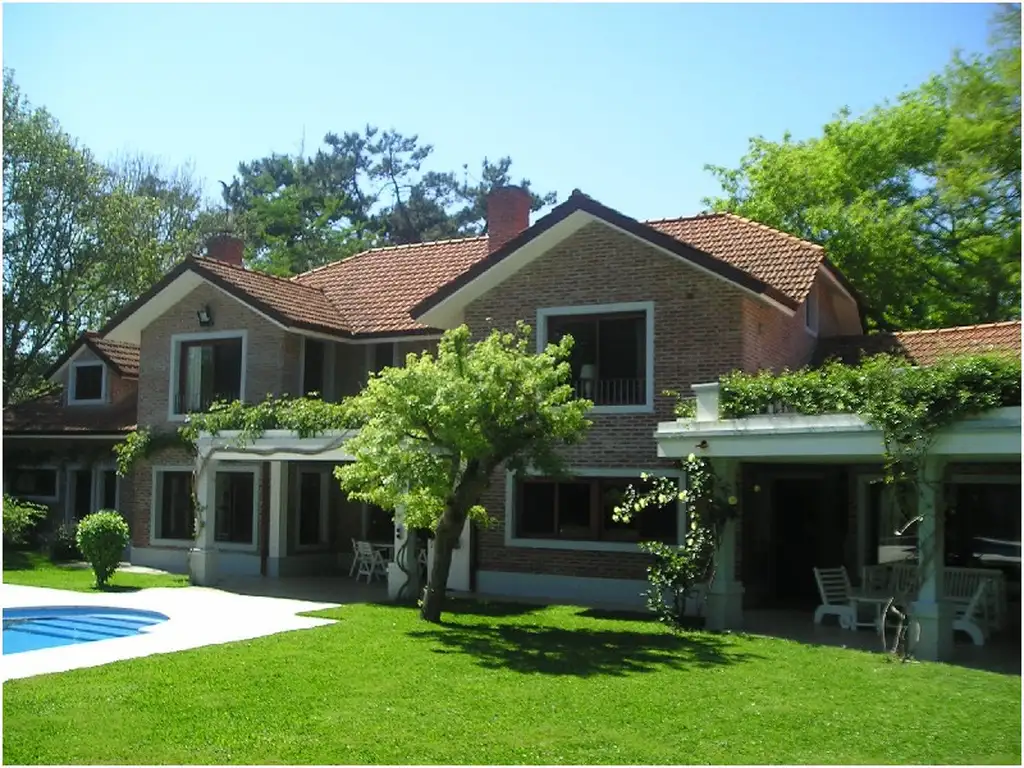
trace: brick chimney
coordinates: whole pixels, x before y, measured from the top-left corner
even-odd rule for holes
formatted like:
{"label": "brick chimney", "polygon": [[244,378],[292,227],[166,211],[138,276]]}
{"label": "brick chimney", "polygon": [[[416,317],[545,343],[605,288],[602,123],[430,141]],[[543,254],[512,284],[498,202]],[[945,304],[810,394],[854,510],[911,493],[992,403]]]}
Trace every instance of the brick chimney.
{"label": "brick chimney", "polygon": [[507,186],[493,189],[487,199],[487,215],[488,251],[492,253],[529,227],[529,217],[531,205],[531,197],[528,191],[519,186]]}
{"label": "brick chimney", "polygon": [[207,257],[235,265],[240,267],[244,266],[243,261],[244,241],[235,235],[227,234],[215,234],[207,239]]}

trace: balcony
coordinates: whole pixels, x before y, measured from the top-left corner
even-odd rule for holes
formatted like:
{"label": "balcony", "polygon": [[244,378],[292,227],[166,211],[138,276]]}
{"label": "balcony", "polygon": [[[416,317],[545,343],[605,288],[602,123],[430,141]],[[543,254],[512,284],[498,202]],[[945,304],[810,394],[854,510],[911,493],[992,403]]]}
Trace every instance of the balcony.
{"label": "balcony", "polygon": [[175,415],[182,415],[208,411],[213,403],[220,401],[231,402],[241,399],[239,388],[215,394],[191,395],[179,393],[174,395],[173,402]]}
{"label": "balcony", "polygon": [[646,404],[646,378],[640,378],[596,379],[592,378],[579,378],[570,382],[577,397],[589,399],[597,406],[641,406]]}

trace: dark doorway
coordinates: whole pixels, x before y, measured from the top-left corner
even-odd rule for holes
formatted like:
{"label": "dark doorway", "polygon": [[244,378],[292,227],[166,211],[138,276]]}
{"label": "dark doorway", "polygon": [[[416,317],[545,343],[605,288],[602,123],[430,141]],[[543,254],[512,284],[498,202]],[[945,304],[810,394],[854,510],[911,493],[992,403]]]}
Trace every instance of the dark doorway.
{"label": "dark doorway", "polygon": [[819,562],[822,545],[822,509],[826,488],[823,478],[775,478],[772,488],[772,499],[775,560],[774,571],[774,596],[780,605],[798,605],[813,604],[817,599],[817,589],[813,574],[813,567],[831,565]]}

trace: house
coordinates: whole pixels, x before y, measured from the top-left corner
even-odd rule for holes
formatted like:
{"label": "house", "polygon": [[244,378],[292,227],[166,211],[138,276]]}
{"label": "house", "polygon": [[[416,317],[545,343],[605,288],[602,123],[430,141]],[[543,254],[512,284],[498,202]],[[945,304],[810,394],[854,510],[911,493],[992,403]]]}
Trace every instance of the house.
{"label": "house", "polygon": [[[466,526],[454,557],[449,587],[483,593],[625,603],[638,603],[648,559],[636,549],[638,539],[680,540],[685,528],[681,509],[672,507],[622,526],[610,518],[621,490],[646,470],[681,477],[676,454],[666,449],[674,401],[664,390],[686,391],[730,371],[794,368],[819,360],[828,350],[847,351],[878,343],[951,352],[997,346],[1020,349],[1020,324],[866,338],[856,295],[820,247],[749,220],[725,213],[640,222],[577,192],[531,225],[527,192],[503,187],[489,197],[487,236],[375,249],[286,280],[243,269],[240,242],[224,239],[212,242],[207,257],[188,259],[110,321],[99,335],[106,342],[138,348],[138,426],[167,432],[216,398],[262,399],[265,395],[315,392],[332,401],[358,391],[371,371],[402,363],[407,353],[434,348],[443,330],[466,322],[477,336],[527,320],[536,330],[538,346],[567,332],[574,336],[573,385],[594,401],[592,429],[583,443],[567,450],[569,481],[496,471],[483,503],[498,523],[485,529]],[[192,573],[205,584],[227,575],[327,574],[348,563],[352,538],[402,541],[388,513],[346,500],[331,476],[333,465],[347,460],[343,434],[306,438],[274,431],[242,449],[227,436],[200,439],[198,459],[171,447],[138,464],[121,507],[132,521],[132,561]],[[789,599],[760,563],[744,593],[739,576],[759,561],[736,553],[738,575],[729,585],[737,599],[768,604]],[[848,510],[865,490],[848,480],[830,487],[811,484],[817,503]],[[189,485],[196,472],[198,500],[213,514],[194,540]],[[843,538],[825,554],[837,560],[860,550]],[[788,488],[788,504],[810,495],[798,483]],[[800,595],[813,580],[807,563],[801,560]],[[742,527],[757,552],[758,527]],[[866,463],[878,469],[880,455]]]}
{"label": "house", "polygon": [[73,522],[98,509],[126,510],[132,494],[130,478],[118,478],[112,447],[135,429],[139,367],[139,350],[137,345],[114,342],[95,333],[86,333],[53,365],[46,375],[55,388],[34,399],[3,409],[4,462],[4,492],[49,506],[53,522]]}

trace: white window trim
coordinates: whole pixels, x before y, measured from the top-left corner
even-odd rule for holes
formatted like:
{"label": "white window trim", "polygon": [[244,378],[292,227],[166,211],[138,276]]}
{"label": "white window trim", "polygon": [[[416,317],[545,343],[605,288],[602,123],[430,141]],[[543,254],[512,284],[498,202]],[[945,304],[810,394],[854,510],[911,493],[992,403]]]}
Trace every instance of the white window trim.
{"label": "white window trim", "polygon": [[[328,507],[331,472],[331,467],[315,468],[300,465],[296,467],[296,475],[294,485],[293,500],[295,531],[295,552],[302,552],[320,550],[329,545],[329,520],[330,516]],[[301,509],[301,475],[305,474],[317,474],[321,476],[321,487],[320,492],[321,514],[319,538],[318,542],[314,544],[300,544]]]}
{"label": "white window trim", "polygon": [[336,360],[336,348],[335,344],[322,338],[302,336],[299,367],[300,377],[300,396],[305,396],[306,392],[305,372],[306,350],[307,344],[310,340],[319,342],[324,345],[324,374],[322,391],[320,393],[320,400],[327,402],[334,402],[334,392]]}
{"label": "white window trim", "polygon": [[[71,406],[86,405],[96,405],[106,403],[109,395],[109,379],[107,367],[102,361],[91,359],[87,360],[77,360],[71,363],[68,369],[68,390],[67,405]],[[76,373],[78,368],[89,367],[97,367],[101,367],[101,396],[97,399],[77,399],[76,384]]]}
{"label": "white window trim", "polygon": [[194,538],[180,539],[161,538],[157,537],[157,522],[159,518],[158,503],[162,496],[162,481],[158,479],[160,474],[170,472],[186,472],[194,475],[194,465],[161,465],[152,467],[150,522],[150,546],[189,549],[193,546]]}
{"label": "white window trim", "polygon": [[[211,536],[214,548],[219,551],[225,551],[253,553],[257,552],[260,533],[259,528],[260,487],[261,469],[259,464],[237,462],[218,463],[212,479],[213,485],[212,501],[213,507],[211,517],[208,512],[206,524],[214,526]],[[216,475],[229,473],[250,473],[253,478],[252,543],[239,543],[216,541]]]}
{"label": "white window trim", "polygon": [[537,351],[541,352],[546,347],[548,335],[548,318],[554,316],[608,314],[644,311],[646,322],[646,345],[645,372],[646,382],[645,405],[593,406],[591,413],[602,414],[654,413],[654,380],[655,366],[654,361],[655,339],[654,321],[655,305],[653,301],[608,304],[580,305],[560,307],[545,307],[537,309]]}
{"label": "white window trim", "polygon": [[817,290],[812,287],[805,300],[803,313],[805,329],[807,333],[813,337],[817,337],[819,332],[820,314],[820,304]]}
{"label": "white window trim", "polygon": [[[37,471],[41,470],[52,471],[55,479],[53,496],[41,496],[16,494],[16,498],[32,501],[48,503],[56,502],[60,499],[61,479],[61,470],[59,466],[54,464],[35,464],[37,465],[22,466],[16,467],[13,471]],[[5,478],[4,487],[7,492],[15,495],[9,486],[9,483]]]}
{"label": "white window trim", "polygon": [[[587,551],[622,552],[641,552],[637,542],[604,542],[600,541],[520,538],[515,536],[516,492],[517,477],[515,472],[506,470],[505,509],[505,547]],[[572,467],[566,469],[566,476],[591,477],[639,478],[645,472],[652,475],[677,478],[680,490],[685,489],[685,474],[682,470],[666,468],[602,468]],[[677,543],[681,544],[685,537],[686,525],[686,507],[680,500],[677,504]],[[524,473],[529,476],[542,476],[540,472],[529,469]]]}
{"label": "white window trim", "polygon": [[[102,474],[107,471],[116,471],[116,465],[110,462],[105,462],[97,464],[74,463],[66,465],[65,482],[64,520],[69,524],[73,522],[74,518],[72,485],[75,473],[80,470],[90,470],[91,482],[91,490],[88,514],[92,514],[102,509]],[[114,511],[120,511],[121,491],[121,478],[116,476]]]}
{"label": "white window trim", "polygon": [[168,421],[173,422],[184,422],[187,414],[175,414],[174,409],[174,403],[180,378],[179,374],[180,348],[183,342],[240,338],[242,342],[240,383],[239,388],[241,401],[246,403],[246,395],[248,331],[245,329],[177,334],[172,335],[170,346],[168,401],[167,405]]}

